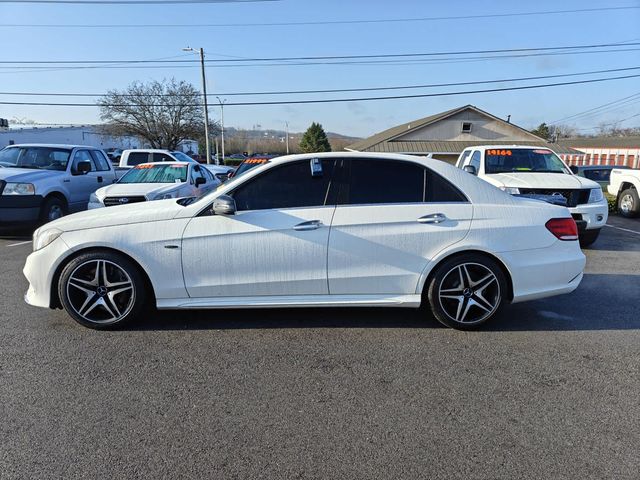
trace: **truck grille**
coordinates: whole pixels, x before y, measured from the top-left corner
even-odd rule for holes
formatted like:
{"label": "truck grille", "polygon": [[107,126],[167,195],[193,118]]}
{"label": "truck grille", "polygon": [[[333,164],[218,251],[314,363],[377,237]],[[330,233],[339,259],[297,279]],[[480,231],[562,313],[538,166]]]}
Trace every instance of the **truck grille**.
{"label": "truck grille", "polygon": [[125,205],[133,203],[137,203],[146,201],[146,197],[142,196],[120,196],[118,197],[106,197],[104,200],[104,204],[106,207],[113,206],[121,205]]}
{"label": "truck grille", "polygon": [[559,194],[563,196],[567,199],[567,207],[574,207],[578,205],[588,203],[590,189],[533,189],[519,188],[521,194],[537,194],[550,195]]}

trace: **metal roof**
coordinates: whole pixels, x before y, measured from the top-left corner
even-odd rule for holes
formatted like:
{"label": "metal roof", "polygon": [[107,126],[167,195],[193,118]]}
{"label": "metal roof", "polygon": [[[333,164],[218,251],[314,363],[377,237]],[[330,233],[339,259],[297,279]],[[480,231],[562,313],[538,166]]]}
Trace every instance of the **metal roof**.
{"label": "metal roof", "polygon": [[640,136],[629,136],[627,137],[586,137],[563,139],[559,139],[558,143],[565,146],[579,149],[580,147],[587,148],[640,148]]}
{"label": "metal roof", "polygon": [[[430,153],[439,154],[458,154],[468,147],[483,145],[505,145],[532,146],[550,149],[556,153],[561,154],[580,154],[580,152],[568,147],[555,143],[551,143],[543,141],[536,142],[532,141],[512,141],[514,142],[477,140],[478,141],[394,141],[378,143],[366,149],[367,152],[391,153],[426,154]],[[351,145],[350,149],[354,149]]]}

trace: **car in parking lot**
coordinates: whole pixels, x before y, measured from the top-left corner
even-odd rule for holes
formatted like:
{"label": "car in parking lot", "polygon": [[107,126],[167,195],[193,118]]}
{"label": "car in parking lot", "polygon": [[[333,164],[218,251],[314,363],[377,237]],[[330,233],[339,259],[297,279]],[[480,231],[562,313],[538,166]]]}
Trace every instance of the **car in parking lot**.
{"label": "car in parking lot", "polygon": [[235,170],[235,168],[230,166],[210,164],[202,164],[202,166],[210,171],[220,182],[224,182],[228,180]]}
{"label": "car in parking lot", "polygon": [[111,184],[117,178],[114,169],[104,153],[99,149],[87,146],[47,144],[25,144],[9,146],[0,151],[0,164],[4,167],[0,171],[0,224],[13,225],[20,223],[42,223],[56,219],[66,214],[86,209],[91,194],[102,186]]}
{"label": "car in parking lot", "polygon": [[119,168],[127,169],[143,163],[160,162],[177,161],[198,163],[197,161],[184,153],[179,151],[172,151],[160,149],[133,149],[123,151],[120,159]]}
{"label": "car in parking lot", "polygon": [[529,195],[544,198],[544,196],[564,198],[569,209],[578,226],[581,246],[586,247],[595,242],[608,218],[608,205],[601,188],[596,182],[573,174],[560,158],[549,149],[534,146],[508,145],[482,145],[466,148],[459,157],[456,166],[513,195]]}
{"label": "car in parking lot", "polygon": [[611,171],[614,169],[625,169],[629,167],[624,166],[602,165],[573,165],[569,167],[574,174],[594,181],[600,185],[603,190],[607,188],[610,180]]}
{"label": "car in parking lot", "polygon": [[239,164],[235,171],[230,174],[229,177],[230,178],[239,176],[256,167],[268,163],[272,159],[278,157],[275,155],[258,155],[247,158]]}
{"label": "car in parking lot", "polygon": [[115,183],[97,190],[90,198],[88,208],[92,209],[162,199],[189,197],[198,197],[207,193],[218,187],[221,182],[214,177],[205,167],[193,162],[157,162],[137,165],[131,169]]}
{"label": "car in parking lot", "polygon": [[640,170],[636,169],[615,169],[611,171],[610,182],[607,188],[608,193],[616,197],[616,204],[620,214],[628,218],[633,218],[640,215]]}
{"label": "car in parking lot", "polygon": [[415,307],[428,303],[436,318],[447,326],[464,329],[478,326],[492,318],[504,302],[518,302],[572,292],[581,282],[586,259],[579,248],[577,225],[565,207],[514,197],[442,161],[403,155],[352,153],[302,154],[277,158],[230,181],[205,197],[139,203],[113,209],[113,214],[91,211],[58,220],[35,231],[32,252],[23,269],[30,286],[24,300],[34,306],[65,309],[71,317],[84,326],[100,329],[118,326],[139,316],[146,303],[164,309],[362,306]]}

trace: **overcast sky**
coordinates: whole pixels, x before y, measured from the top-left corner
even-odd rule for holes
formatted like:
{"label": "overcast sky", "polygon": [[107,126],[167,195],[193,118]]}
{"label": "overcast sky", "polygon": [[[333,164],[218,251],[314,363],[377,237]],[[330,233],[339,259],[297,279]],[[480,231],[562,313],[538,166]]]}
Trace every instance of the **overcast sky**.
{"label": "overcast sky", "polygon": [[[206,48],[207,59],[269,57],[418,53],[558,46],[640,41],[640,9],[554,15],[406,22],[276,26],[261,25],[205,28],[174,26],[159,28],[59,28],[7,27],[6,24],[203,24],[244,24],[437,17],[640,5],[640,0],[602,1],[585,0],[524,2],[475,0],[471,1],[284,0],[258,3],[187,5],[66,5],[0,4],[1,60],[130,60],[168,58],[192,58],[180,50],[187,46]],[[526,128],[554,120],[640,92],[640,78],[610,82],[530,90],[432,98],[283,106],[230,106],[225,108],[225,125],[243,128],[282,128],[287,120],[292,131],[304,130],[313,121],[318,121],[329,131],[364,137],[394,125],[469,103],[500,117],[511,115],[512,121]],[[207,67],[209,93],[377,87],[511,78],[640,66],[640,46],[632,46],[625,52],[547,56],[448,63],[251,66],[247,67]],[[130,83],[174,76],[200,86],[200,72],[197,64],[186,68],[66,69],[50,71],[32,71],[0,68],[0,92],[31,92],[96,93],[125,87]],[[0,118],[26,118],[45,123],[95,123],[100,121],[96,107],[15,106],[0,105]],[[639,102],[607,113],[585,118],[577,126],[584,129],[606,122],[623,119],[640,111]],[[91,102],[92,98],[52,97],[21,97],[0,94],[0,101]],[[424,90],[369,92],[347,94],[354,97],[451,91],[465,87],[437,88]],[[242,97],[245,101],[301,98],[335,98],[345,94],[297,95],[277,97]],[[640,125],[638,117],[622,124],[626,126]],[[211,117],[219,119],[220,108],[212,108]],[[226,97],[230,103],[240,97]]]}

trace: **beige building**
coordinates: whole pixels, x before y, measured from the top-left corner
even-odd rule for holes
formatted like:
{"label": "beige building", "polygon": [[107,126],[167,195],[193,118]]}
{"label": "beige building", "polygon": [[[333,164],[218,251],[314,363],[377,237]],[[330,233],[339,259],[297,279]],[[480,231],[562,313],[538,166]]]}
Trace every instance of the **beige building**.
{"label": "beige building", "polygon": [[453,163],[464,149],[470,146],[488,144],[531,145],[548,148],[559,154],[578,154],[579,152],[562,145],[550,143],[543,139],[514,124],[494,116],[472,105],[471,104],[396,126],[351,145],[346,149],[352,151],[398,153],[420,155],[432,154],[434,158]]}

